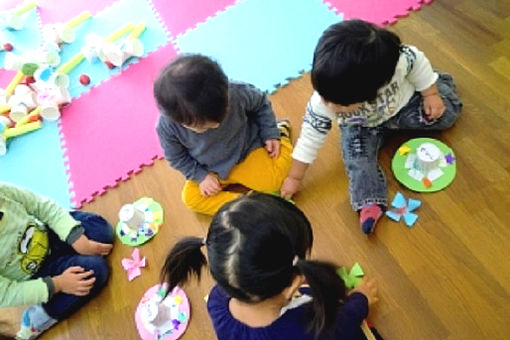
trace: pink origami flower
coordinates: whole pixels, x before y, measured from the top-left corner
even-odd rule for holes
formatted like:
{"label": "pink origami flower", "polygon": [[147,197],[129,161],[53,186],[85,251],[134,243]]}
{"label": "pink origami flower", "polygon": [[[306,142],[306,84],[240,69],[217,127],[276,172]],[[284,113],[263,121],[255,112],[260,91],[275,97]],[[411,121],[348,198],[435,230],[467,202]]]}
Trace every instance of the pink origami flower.
{"label": "pink origami flower", "polygon": [[130,258],[123,258],[121,262],[124,269],[127,273],[128,277],[128,280],[131,281],[136,277],[141,275],[141,268],[146,266],[146,259],[144,256],[141,260],[140,257],[140,253],[138,248],[135,248],[132,253]]}

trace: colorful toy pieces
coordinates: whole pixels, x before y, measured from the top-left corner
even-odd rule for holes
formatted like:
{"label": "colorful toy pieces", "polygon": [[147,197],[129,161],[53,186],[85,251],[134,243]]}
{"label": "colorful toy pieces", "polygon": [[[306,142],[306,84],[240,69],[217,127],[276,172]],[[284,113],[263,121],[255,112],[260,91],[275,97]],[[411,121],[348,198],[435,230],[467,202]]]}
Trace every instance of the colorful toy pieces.
{"label": "colorful toy pieces", "polygon": [[[60,52],[64,44],[74,43],[76,27],[91,18],[91,12],[85,11],[65,23],[46,24],[42,29],[43,43],[41,47],[32,51],[27,51],[20,55],[13,53],[13,44],[6,37],[1,30],[22,30],[27,16],[25,13],[38,6],[32,1],[7,12],[0,13],[0,52],[6,51],[4,59],[4,68],[17,72],[5,90],[0,89],[0,114],[3,118],[0,122],[0,156],[6,153],[7,138],[12,137],[35,130],[41,127],[41,119],[52,121],[60,119],[61,113],[61,108],[71,102],[71,96],[68,90],[70,82],[69,73],[86,58],[91,59],[97,57],[111,68],[120,67],[129,59],[133,57],[141,57],[145,49],[139,37],[147,27],[143,22],[136,25],[129,23],[118,29],[104,39],[91,34],[87,37],[87,41],[80,51],[65,62],[61,64]],[[92,82],[87,75],[81,75],[78,80],[82,85],[87,86]],[[36,115],[29,112],[38,110]],[[39,122],[34,121],[35,116]],[[128,36],[121,40],[124,35]],[[23,119],[23,124],[19,123]]]}
{"label": "colorful toy pieces", "polygon": [[397,222],[399,222],[402,217],[407,227],[412,227],[417,220],[418,219],[418,215],[412,212],[421,206],[421,201],[411,198],[407,201],[401,192],[397,192],[391,204],[393,208],[387,211],[386,210],[386,215],[391,219]]}

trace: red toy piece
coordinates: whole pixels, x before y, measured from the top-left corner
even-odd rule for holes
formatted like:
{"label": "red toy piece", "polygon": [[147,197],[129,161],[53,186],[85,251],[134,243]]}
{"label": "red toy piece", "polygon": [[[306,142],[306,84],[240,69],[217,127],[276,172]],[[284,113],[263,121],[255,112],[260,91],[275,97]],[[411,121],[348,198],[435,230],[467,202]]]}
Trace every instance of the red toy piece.
{"label": "red toy piece", "polygon": [[28,122],[35,122],[41,120],[41,116],[39,115],[34,115],[36,116],[31,116],[28,120]]}
{"label": "red toy piece", "polygon": [[81,74],[83,75],[80,75],[79,80],[82,85],[89,85],[90,83],[90,77],[85,74]]}
{"label": "red toy piece", "polygon": [[432,186],[432,182],[426,177],[425,176],[422,180],[422,182],[426,188],[430,188]]}
{"label": "red toy piece", "polygon": [[9,52],[13,50],[13,45],[9,43],[5,43],[3,46],[4,50]]}
{"label": "red toy piece", "polygon": [[33,76],[28,76],[26,77],[24,82],[28,85],[29,84],[35,83],[36,80],[35,79]]}
{"label": "red toy piece", "polygon": [[114,65],[109,61],[105,61],[106,66],[110,69],[112,69],[116,66]]}

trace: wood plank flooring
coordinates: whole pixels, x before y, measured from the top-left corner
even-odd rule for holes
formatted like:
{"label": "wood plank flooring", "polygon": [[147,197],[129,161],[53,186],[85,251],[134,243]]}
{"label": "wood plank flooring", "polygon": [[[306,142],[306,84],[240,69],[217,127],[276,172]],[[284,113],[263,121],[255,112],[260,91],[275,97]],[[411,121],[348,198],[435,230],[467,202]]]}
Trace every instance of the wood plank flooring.
{"label": "wood plank flooring", "polygon": [[[389,179],[390,199],[397,190],[423,201],[416,226],[411,229],[386,219],[379,224],[375,236],[368,238],[360,232],[356,215],[349,206],[348,183],[340,156],[338,129],[334,128],[317,160],[309,170],[301,191],[294,200],[312,221],[316,240],[313,256],[349,265],[359,260],[368,275],[378,278],[380,299],[369,317],[387,340],[510,340],[510,59],[510,0],[436,0],[431,4],[401,20],[391,28],[406,42],[417,46],[426,53],[434,66],[453,75],[464,104],[463,114],[453,128],[443,133],[417,134],[441,139],[456,151],[458,174],[452,185],[444,191],[432,194],[411,193],[396,182],[389,169],[391,158],[401,142],[417,135],[401,134],[389,139],[380,154],[380,161]],[[182,235],[204,235],[210,218],[190,213],[179,200],[184,178],[162,161],[158,162],[86,206],[85,210],[101,213],[113,224],[121,205],[146,195],[155,197],[165,208],[166,221],[159,235],[141,248],[141,253],[148,258],[148,266],[141,277],[129,283],[120,265],[121,258],[129,256],[132,249],[117,243],[111,256],[112,277],[104,291],[86,307],[42,336],[41,340],[138,339],[133,320],[134,310],[144,291],[157,282],[159,269],[170,246]],[[298,136],[304,107],[313,90],[307,74],[277,91],[271,98],[277,116],[291,118],[294,138]],[[192,320],[183,340],[215,339],[205,308],[204,297],[213,283],[206,274],[200,285],[195,284],[186,288],[192,304]],[[20,308],[2,310],[0,319],[9,321],[13,332],[17,327],[20,313]]]}

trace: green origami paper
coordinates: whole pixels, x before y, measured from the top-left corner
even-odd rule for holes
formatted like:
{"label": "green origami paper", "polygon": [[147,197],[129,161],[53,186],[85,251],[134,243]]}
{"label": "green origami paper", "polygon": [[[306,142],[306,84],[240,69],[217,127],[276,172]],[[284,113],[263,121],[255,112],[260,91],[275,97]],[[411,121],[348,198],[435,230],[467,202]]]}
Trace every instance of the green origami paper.
{"label": "green origami paper", "polygon": [[348,273],[345,266],[340,267],[337,271],[337,273],[344,281],[345,285],[347,289],[352,289],[356,287],[361,281],[363,276],[364,276],[364,272],[362,268],[358,262],[356,262],[352,267],[350,271]]}

